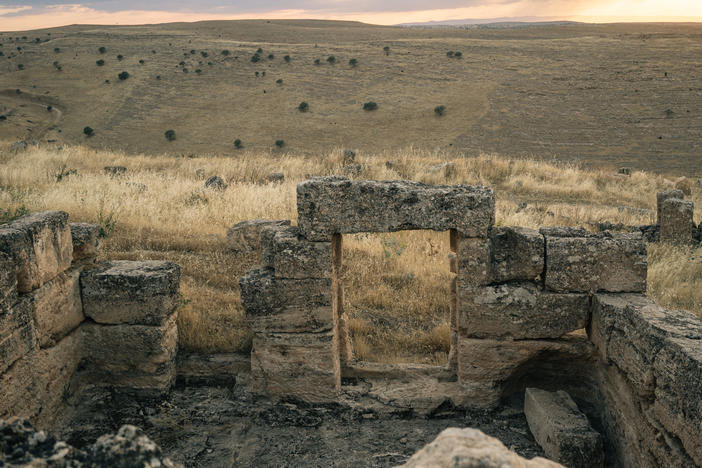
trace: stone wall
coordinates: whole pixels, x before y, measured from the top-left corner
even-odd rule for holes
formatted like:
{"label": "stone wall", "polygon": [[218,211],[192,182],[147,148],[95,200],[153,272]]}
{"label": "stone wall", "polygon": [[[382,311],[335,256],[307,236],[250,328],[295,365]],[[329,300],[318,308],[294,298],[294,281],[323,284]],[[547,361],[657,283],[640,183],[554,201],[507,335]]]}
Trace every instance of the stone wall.
{"label": "stone wall", "polygon": [[[342,234],[360,232],[386,232],[410,229],[449,231],[451,248],[450,267],[455,276],[451,286],[451,350],[448,369],[456,385],[437,386],[454,405],[475,408],[495,408],[503,399],[530,386],[557,390],[565,387],[589,409],[589,415],[600,419],[609,444],[608,453],[627,466],[658,466],[672,453],[681,466],[702,462],[700,441],[699,392],[702,370],[702,338],[699,319],[689,314],[658,309],[645,297],[647,266],[646,245],[640,233],[591,232],[572,228],[543,228],[539,230],[494,226],[494,196],[490,188],[463,186],[429,186],[408,182],[352,181],[337,177],[312,179],[298,185],[298,227],[277,224],[261,230],[262,265],[241,278],[242,303],[255,335],[250,367],[253,388],[268,395],[293,397],[311,401],[336,401],[341,397],[341,377],[358,374],[346,330],[342,288],[336,276],[342,261]],[[662,224],[666,223],[665,207],[678,198],[662,197]],[[668,317],[665,328],[656,322],[658,315]]]}
{"label": "stone wall", "polygon": [[23,417],[43,427],[51,426],[68,397],[86,385],[108,385],[131,391],[152,393],[167,391],[175,376],[175,353],[178,346],[174,312],[178,295],[179,266],[166,262],[122,262],[96,263],[99,226],[81,223],[69,224],[66,212],[49,211],[32,214],[0,227],[0,418]]}

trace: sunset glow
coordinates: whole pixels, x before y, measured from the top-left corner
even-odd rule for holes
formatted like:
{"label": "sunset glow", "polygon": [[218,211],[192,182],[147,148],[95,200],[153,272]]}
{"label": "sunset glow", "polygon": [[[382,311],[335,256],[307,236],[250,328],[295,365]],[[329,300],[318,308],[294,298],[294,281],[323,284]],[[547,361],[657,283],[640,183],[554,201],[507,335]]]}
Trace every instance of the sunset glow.
{"label": "sunset glow", "polygon": [[236,6],[227,6],[205,8],[174,2],[173,12],[155,9],[138,9],[125,3],[125,10],[110,11],[81,4],[64,4],[41,6],[0,5],[0,31],[15,31],[36,29],[74,24],[93,24],[118,25],[200,21],[207,20],[271,19],[314,19],[347,20],[386,25],[421,22],[472,19],[540,17],[546,20],[570,20],[588,22],[650,22],[673,21],[697,22],[702,21],[702,3],[698,0],[624,0],[612,1],[590,0],[512,0],[497,2],[493,0],[473,1],[465,2],[466,6],[441,8],[428,8],[440,6],[442,2],[426,2],[427,9],[385,11],[380,7],[363,11],[355,11],[348,6],[348,2],[332,2],[321,8],[310,9],[296,8],[297,1],[286,2],[289,8],[253,11],[249,8],[242,8],[240,12]]}

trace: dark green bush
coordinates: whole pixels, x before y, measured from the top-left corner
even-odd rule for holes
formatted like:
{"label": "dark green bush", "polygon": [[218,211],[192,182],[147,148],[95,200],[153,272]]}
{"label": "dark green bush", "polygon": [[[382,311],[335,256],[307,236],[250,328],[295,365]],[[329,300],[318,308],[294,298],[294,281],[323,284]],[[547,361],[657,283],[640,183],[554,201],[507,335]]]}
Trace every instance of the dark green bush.
{"label": "dark green bush", "polygon": [[319,59],[315,59],[314,62],[315,65],[319,65],[321,64],[321,60]]}
{"label": "dark green bush", "polygon": [[251,61],[252,63],[256,63],[260,61],[261,59],[260,55],[257,53],[251,57]]}
{"label": "dark green bush", "polygon": [[446,107],[443,105],[439,105],[434,108],[434,111],[437,116],[441,116],[444,114]]}
{"label": "dark green bush", "polygon": [[278,79],[277,78],[276,83],[280,85],[281,83],[282,85],[283,81],[282,79]]}
{"label": "dark green bush", "polygon": [[327,58],[327,62],[331,64],[333,64],[337,61],[336,60],[335,56],[332,55]]}
{"label": "dark green bush", "polygon": [[234,144],[235,148],[239,149],[243,147],[243,143],[242,143],[241,139],[238,138],[234,140]]}
{"label": "dark green bush", "polygon": [[103,66],[105,63],[103,59],[100,59],[96,61],[97,66]]}
{"label": "dark green bush", "polygon": [[454,52],[454,57],[457,58],[461,58],[462,56],[462,52],[458,51],[456,52]]}
{"label": "dark green bush", "polygon": [[118,78],[123,81],[129,78],[129,73],[125,71],[122,72],[118,74]]}
{"label": "dark green bush", "polygon": [[116,57],[118,61],[121,61],[123,59],[123,55],[119,54],[121,55],[117,55],[117,57]]}
{"label": "dark green bush", "polygon": [[290,63],[291,59],[292,58],[288,55],[285,55],[283,58],[286,63]]}
{"label": "dark green bush", "polygon": [[225,56],[229,56],[230,55],[230,51],[225,49],[221,51],[221,55]]}
{"label": "dark green bush", "polygon": [[452,51],[447,51],[446,54],[448,58],[449,56],[449,58],[454,56],[454,52]]}
{"label": "dark green bush", "polygon": [[94,135],[94,131],[91,127],[87,126],[85,128],[84,126],[83,132],[86,136],[90,137]]}
{"label": "dark green bush", "polygon": [[358,60],[355,58],[351,58],[349,61],[349,65],[352,67],[356,67],[358,63]]}
{"label": "dark green bush", "polygon": [[138,61],[140,62],[138,63],[143,65],[145,62],[143,59],[141,59]]}
{"label": "dark green bush", "polygon": [[174,130],[170,129],[164,132],[165,138],[169,141],[174,141],[176,138],[176,134]]}
{"label": "dark green bush", "polygon": [[99,53],[103,54],[105,53],[107,49],[105,47],[101,47],[97,50],[99,50]]}
{"label": "dark green bush", "polygon": [[385,46],[384,48],[383,46],[383,49],[386,55],[389,55],[390,49],[390,47],[389,46]]}
{"label": "dark green bush", "polygon": [[373,102],[374,101],[370,101],[363,104],[363,110],[369,111],[373,111],[377,109],[378,107],[377,103]]}
{"label": "dark green bush", "polygon": [[284,140],[280,139],[279,139],[275,141],[275,143],[276,147],[281,148],[282,148],[285,144]]}
{"label": "dark green bush", "polygon": [[309,106],[307,102],[304,101],[299,104],[298,109],[301,112],[306,112],[309,110]]}
{"label": "dark green bush", "polygon": [[55,53],[59,53],[60,52],[60,48],[59,47],[55,47],[54,50]]}
{"label": "dark green bush", "polygon": [[273,60],[275,58],[274,54],[270,53],[268,56],[269,61],[270,60]]}

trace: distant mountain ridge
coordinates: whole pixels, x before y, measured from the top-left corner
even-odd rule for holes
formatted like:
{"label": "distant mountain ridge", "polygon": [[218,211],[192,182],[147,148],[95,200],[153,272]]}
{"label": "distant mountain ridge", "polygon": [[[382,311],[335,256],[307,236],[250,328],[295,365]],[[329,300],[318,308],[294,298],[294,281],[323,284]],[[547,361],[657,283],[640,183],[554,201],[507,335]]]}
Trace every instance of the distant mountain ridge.
{"label": "distant mountain ridge", "polygon": [[483,28],[501,28],[520,27],[547,26],[549,25],[558,26],[574,24],[584,24],[580,22],[559,19],[556,17],[499,17],[497,18],[468,18],[451,20],[405,23],[398,24],[397,26],[414,27],[412,26],[432,27],[455,26]]}

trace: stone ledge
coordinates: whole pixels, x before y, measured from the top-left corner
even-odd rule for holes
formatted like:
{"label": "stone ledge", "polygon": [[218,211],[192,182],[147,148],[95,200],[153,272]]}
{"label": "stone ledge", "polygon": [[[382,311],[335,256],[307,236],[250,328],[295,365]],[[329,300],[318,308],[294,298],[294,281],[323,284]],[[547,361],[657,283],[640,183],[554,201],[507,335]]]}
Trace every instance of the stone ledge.
{"label": "stone ledge", "polygon": [[262,263],[264,267],[272,268],[276,277],[290,279],[325,278],[330,278],[332,269],[332,253],[331,242],[314,242],[308,241],[302,237],[297,227],[276,227],[264,228],[261,235]]}

